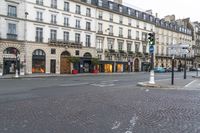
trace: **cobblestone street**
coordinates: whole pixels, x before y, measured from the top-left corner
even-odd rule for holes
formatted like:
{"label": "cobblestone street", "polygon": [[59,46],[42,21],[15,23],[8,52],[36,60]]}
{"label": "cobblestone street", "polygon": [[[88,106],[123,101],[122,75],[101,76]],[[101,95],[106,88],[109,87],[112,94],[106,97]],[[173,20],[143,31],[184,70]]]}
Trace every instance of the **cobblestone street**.
{"label": "cobblestone street", "polygon": [[[63,78],[55,78],[23,80],[1,80],[0,82],[12,83],[13,89],[15,84],[17,89],[19,83],[24,83],[25,89],[18,91],[9,91],[9,93],[0,93],[0,132],[3,133],[170,133],[200,133],[200,92],[197,85],[195,89],[154,89],[137,87],[136,82],[149,79],[144,74],[138,73],[131,75],[116,76],[72,77],[67,79]],[[36,85],[35,88],[33,86],[29,86],[29,82],[36,84],[41,82],[41,87]],[[157,75],[157,78],[168,78],[169,75]],[[198,83],[195,80],[195,85]]]}

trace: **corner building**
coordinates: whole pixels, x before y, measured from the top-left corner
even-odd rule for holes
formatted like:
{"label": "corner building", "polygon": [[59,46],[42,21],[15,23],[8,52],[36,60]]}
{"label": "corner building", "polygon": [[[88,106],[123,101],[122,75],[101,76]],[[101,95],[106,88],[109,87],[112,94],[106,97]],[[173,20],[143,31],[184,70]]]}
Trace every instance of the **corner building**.
{"label": "corner building", "polygon": [[19,66],[20,64],[19,70],[21,74],[26,73],[26,74],[39,73],[52,73],[63,74],[70,73],[74,66],[69,62],[69,57],[79,57],[80,59],[79,63],[76,68],[80,72],[90,72],[91,68],[91,59],[96,57],[95,40],[95,23],[96,25],[95,16],[95,9],[90,2],[89,4],[78,1],[58,0],[28,0],[24,1],[18,0],[9,0],[11,1],[2,0],[0,3],[0,39],[0,60],[3,65],[3,74],[9,74],[14,73],[16,61]]}

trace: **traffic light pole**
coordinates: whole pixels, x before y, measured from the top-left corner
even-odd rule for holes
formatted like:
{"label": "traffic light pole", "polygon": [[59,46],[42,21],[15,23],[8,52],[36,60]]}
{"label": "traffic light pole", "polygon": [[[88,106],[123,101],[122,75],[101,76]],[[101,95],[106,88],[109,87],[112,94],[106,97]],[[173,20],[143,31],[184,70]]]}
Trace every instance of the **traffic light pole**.
{"label": "traffic light pole", "polygon": [[154,53],[152,51],[151,56],[151,66],[150,77],[149,84],[155,84],[154,71]]}
{"label": "traffic light pole", "polygon": [[184,54],[184,63],[185,61],[184,70],[184,79],[186,79],[186,68],[187,70],[186,63],[186,54]]}
{"label": "traffic light pole", "polygon": [[171,81],[171,85],[174,85],[174,54],[172,57],[172,72]]}

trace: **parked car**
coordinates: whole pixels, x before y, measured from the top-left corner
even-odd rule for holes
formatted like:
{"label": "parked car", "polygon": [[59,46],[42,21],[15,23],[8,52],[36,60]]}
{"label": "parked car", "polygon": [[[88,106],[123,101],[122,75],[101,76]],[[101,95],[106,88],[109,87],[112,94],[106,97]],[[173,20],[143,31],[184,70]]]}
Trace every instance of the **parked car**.
{"label": "parked car", "polygon": [[169,66],[168,68],[164,68],[165,70],[165,72],[171,72],[172,70]]}
{"label": "parked car", "polygon": [[197,69],[193,67],[191,67],[190,66],[189,71],[196,71]]}
{"label": "parked car", "polygon": [[154,70],[154,72],[159,73],[164,73],[165,71],[166,70],[162,67],[155,67]]}

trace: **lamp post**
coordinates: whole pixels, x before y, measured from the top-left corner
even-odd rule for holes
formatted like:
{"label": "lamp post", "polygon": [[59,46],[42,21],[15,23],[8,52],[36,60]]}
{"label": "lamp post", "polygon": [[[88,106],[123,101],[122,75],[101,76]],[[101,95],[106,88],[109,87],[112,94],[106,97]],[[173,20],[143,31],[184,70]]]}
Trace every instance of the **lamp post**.
{"label": "lamp post", "polygon": [[15,66],[15,78],[18,78],[19,77],[18,70],[18,63],[19,57],[18,56],[18,52],[15,48],[14,53],[15,51],[15,63],[16,61]]}

